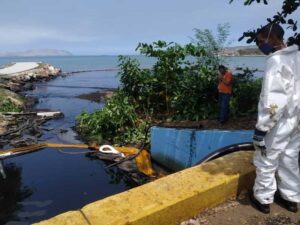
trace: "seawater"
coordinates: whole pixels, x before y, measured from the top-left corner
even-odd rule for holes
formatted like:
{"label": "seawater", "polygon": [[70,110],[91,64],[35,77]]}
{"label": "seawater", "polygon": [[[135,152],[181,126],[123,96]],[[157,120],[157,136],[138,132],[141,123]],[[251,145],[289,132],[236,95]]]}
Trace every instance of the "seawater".
{"label": "seawater", "polygon": [[[53,149],[47,148],[41,151],[9,159],[4,161],[4,166],[7,176],[7,180],[0,180],[0,193],[5,195],[0,197],[0,224],[28,224],[52,217],[63,212],[80,208],[89,203],[129,189],[135,186],[117,168],[106,169],[107,162],[92,159],[83,154],[67,154],[78,152],[78,149]],[[104,103],[96,103],[76,97],[81,94],[101,91],[105,88],[115,88],[119,86],[118,71],[93,71],[95,72],[79,73],[59,78],[43,83],[37,83],[34,90],[26,92],[26,95],[37,97],[40,101],[34,108],[58,110],[63,112],[65,116],[59,119],[48,121],[44,126],[44,134],[40,138],[40,142],[68,143],[81,143],[72,128],[75,124],[76,117],[83,111],[91,112],[103,107]],[[40,61],[49,63],[65,71],[118,69],[118,56],[73,56],[71,57],[50,57],[0,58],[0,64],[4,65],[12,62],[27,61]],[[231,67],[242,66],[263,69],[264,57],[227,57],[226,62]],[[156,60],[140,56],[132,56],[141,61],[141,67],[151,67]]]}
{"label": "seawater", "polygon": [[[40,62],[46,62],[60,68],[66,72],[75,71],[92,70],[113,69],[117,69],[119,64],[118,56],[60,56],[56,57],[0,57],[0,65],[4,65],[13,62],[35,61]],[[224,64],[233,69],[236,67],[248,67],[252,69],[264,70],[265,57],[257,56],[244,56],[242,57],[224,57]],[[139,55],[130,56],[130,57],[138,60],[143,68],[149,68],[155,63],[156,59]]]}
{"label": "seawater", "polygon": [[[77,71],[92,70],[115,69],[117,69],[119,64],[118,56],[59,56],[55,57],[0,57],[0,65],[4,65],[13,62],[29,62],[33,61],[40,62],[46,62],[61,69],[65,72]],[[142,67],[150,67],[155,61],[156,59],[143,56],[129,56],[140,61]]]}
{"label": "seawater", "polygon": [[[4,168],[7,178],[4,180],[0,178],[0,224],[29,224],[52,217],[66,211],[78,209],[89,203],[129,189],[135,186],[123,173],[116,168],[106,169],[105,167],[110,163],[88,157],[84,154],[78,154],[76,153],[89,150],[84,149],[60,149],[46,148],[40,151],[8,159],[3,161]],[[78,94],[89,93],[97,90],[101,91],[103,86],[115,89],[118,85],[118,80],[115,75],[115,72],[110,71],[108,72],[96,72],[80,73],[64,77],[60,77],[45,83],[37,83],[34,90],[26,92],[26,95],[37,97],[40,101],[34,108],[58,110],[64,112],[64,117],[49,121],[43,125],[44,133],[39,139],[40,142],[59,143],[82,143],[76,138],[76,134],[72,128],[75,124],[76,117],[83,111],[91,112],[103,107],[103,103],[97,103],[77,98]]]}

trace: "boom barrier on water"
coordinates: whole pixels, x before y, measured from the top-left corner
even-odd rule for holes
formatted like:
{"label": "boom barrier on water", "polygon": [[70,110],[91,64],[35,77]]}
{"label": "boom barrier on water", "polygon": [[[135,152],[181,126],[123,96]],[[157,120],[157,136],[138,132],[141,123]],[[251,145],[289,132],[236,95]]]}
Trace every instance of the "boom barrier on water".
{"label": "boom barrier on water", "polygon": [[[114,147],[106,145],[102,146],[96,145],[92,146],[84,144],[70,144],[48,143],[41,143],[39,144],[35,144],[22,147],[6,149],[7,150],[0,150],[0,160],[2,160],[13,157],[34,152],[46,148],[59,148],[57,149],[64,148],[89,149],[92,151],[80,152],[83,153],[96,153],[99,159],[105,159],[112,161],[114,160],[117,161],[110,166],[114,166],[122,163],[126,161],[135,159],[135,163],[137,168],[139,172],[143,173],[145,175],[153,178],[163,176],[155,171],[152,166],[150,154],[147,150],[143,149],[139,149],[132,147]],[[3,166],[0,165],[0,171],[3,177],[5,177]],[[107,154],[108,156],[103,157]]]}

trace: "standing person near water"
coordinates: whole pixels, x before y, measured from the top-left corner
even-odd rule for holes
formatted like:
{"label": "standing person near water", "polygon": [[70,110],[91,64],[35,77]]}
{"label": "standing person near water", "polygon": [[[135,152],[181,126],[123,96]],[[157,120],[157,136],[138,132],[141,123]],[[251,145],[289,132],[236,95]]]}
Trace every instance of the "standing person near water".
{"label": "standing person near water", "polygon": [[[270,205],[273,201],[275,196],[275,201],[288,210],[292,212],[297,212],[297,205],[300,201],[300,184],[299,161],[298,163],[300,144],[300,53],[297,45],[293,45],[287,48],[283,41],[284,31],[280,25],[270,23],[259,30],[256,36],[256,42],[260,50],[267,56],[266,69],[258,106],[258,117],[256,127],[253,138],[253,144],[255,148],[254,159],[254,163],[256,167],[256,177],[253,189],[253,194],[249,197],[253,203],[261,212],[270,213]],[[278,195],[275,194],[278,187]]]}
{"label": "standing person near water", "polygon": [[227,70],[227,69],[224,65],[220,65],[219,68],[218,84],[219,102],[219,115],[218,119],[221,124],[223,124],[227,122],[229,117],[229,108],[230,98],[232,91],[232,89],[233,77],[231,72]]}

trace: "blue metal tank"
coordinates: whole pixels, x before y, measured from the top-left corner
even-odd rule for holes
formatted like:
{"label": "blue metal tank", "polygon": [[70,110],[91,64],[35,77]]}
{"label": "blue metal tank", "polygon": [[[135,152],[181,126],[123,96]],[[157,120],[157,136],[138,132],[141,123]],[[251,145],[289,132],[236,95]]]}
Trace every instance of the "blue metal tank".
{"label": "blue metal tank", "polygon": [[189,129],[175,128],[153,127],[151,129],[151,155],[154,160],[170,169],[177,171],[192,166],[217,150],[230,145],[252,141],[253,130],[205,130]]}

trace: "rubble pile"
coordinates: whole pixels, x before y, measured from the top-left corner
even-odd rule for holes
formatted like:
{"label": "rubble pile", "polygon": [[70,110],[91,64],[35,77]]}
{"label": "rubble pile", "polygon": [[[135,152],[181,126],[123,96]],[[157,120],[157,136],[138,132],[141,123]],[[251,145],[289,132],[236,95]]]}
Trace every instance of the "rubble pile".
{"label": "rubble pile", "polygon": [[35,82],[47,81],[61,74],[61,70],[47,63],[24,62],[14,63],[4,66],[0,71],[0,148],[8,144],[17,147],[23,145],[38,143],[38,138],[42,135],[40,125],[53,116],[43,116],[39,113],[31,111],[31,107],[36,103],[35,99],[29,97],[25,97],[22,93],[33,88]]}

